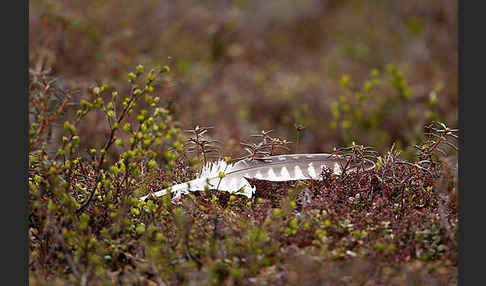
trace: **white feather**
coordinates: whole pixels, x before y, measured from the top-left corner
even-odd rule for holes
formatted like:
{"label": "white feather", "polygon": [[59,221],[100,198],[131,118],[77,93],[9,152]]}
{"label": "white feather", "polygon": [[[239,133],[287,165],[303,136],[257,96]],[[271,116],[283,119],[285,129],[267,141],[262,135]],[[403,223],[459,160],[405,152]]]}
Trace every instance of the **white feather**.
{"label": "white feather", "polygon": [[[183,183],[174,185],[168,188],[156,192],[152,194],[159,197],[171,192],[175,198],[179,198],[182,194],[186,194],[193,191],[200,191],[204,190],[206,186],[211,189],[216,189],[233,193],[241,189],[241,194],[251,198],[254,193],[256,188],[251,186],[247,180],[253,178],[262,180],[277,181],[285,181],[311,179],[319,180],[321,171],[323,167],[332,169],[335,174],[341,174],[341,169],[338,163],[337,156],[329,154],[294,154],[290,155],[285,155],[273,156],[257,159],[246,159],[230,164],[222,160],[211,163],[205,165],[196,179]],[[371,161],[365,159],[365,169],[369,169],[374,168],[375,164]],[[148,196],[141,197],[141,200],[145,200]],[[302,171],[306,169],[308,176]],[[352,168],[358,166],[352,164]],[[313,167],[319,165],[319,169]],[[225,176],[220,176],[223,172]],[[292,170],[292,176],[289,171]]]}

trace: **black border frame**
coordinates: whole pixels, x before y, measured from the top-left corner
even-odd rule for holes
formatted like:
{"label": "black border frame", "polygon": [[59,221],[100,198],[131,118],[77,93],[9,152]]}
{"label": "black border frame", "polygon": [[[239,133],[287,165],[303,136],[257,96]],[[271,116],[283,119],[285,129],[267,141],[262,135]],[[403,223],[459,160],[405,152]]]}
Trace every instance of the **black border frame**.
{"label": "black border frame", "polygon": [[3,203],[0,209],[0,214],[3,222],[2,235],[2,254],[1,281],[7,285],[28,285],[28,258],[29,254],[28,225],[28,182],[27,178],[28,160],[28,49],[29,30],[28,26],[29,12],[28,0],[21,1],[10,1],[8,8],[5,4],[0,20],[0,24],[3,29],[2,54],[3,59],[1,67],[2,91],[2,98],[4,102],[1,114],[3,140],[2,140],[2,172],[3,182],[1,194]]}
{"label": "black border frame", "polygon": [[480,167],[482,159],[480,155],[484,146],[479,138],[472,138],[472,136],[466,141],[465,134],[474,135],[480,135],[485,129],[481,126],[484,121],[481,117],[484,113],[484,104],[470,100],[484,97],[481,91],[484,87],[484,68],[481,64],[485,63],[484,51],[486,51],[486,44],[482,41],[483,35],[482,31],[484,26],[484,11],[480,5],[481,1],[458,1],[459,25],[458,37],[459,67],[459,137],[459,211],[458,215],[459,225],[458,230],[459,252],[458,262],[459,278],[458,285],[480,285],[483,279],[484,268],[481,259],[483,259],[485,238],[480,233],[485,224],[483,220],[484,211],[485,193],[482,188],[485,185],[477,180],[483,177],[485,168]]}

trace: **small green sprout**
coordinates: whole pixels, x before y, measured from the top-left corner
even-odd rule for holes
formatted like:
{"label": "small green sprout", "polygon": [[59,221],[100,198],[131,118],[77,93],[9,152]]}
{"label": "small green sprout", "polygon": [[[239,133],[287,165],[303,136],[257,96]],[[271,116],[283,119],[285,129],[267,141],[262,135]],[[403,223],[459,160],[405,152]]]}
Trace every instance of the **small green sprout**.
{"label": "small green sprout", "polygon": [[130,72],[128,75],[128,81],[131,83],[135,80],[136,76],[133,72]]}
{"label": "small green sprout", "polygon": [[144,72],[144,68],[143,65],[139,64],[136,68],[136,75],[140,75],[141,74]]}
{"label": "small green sprout", "polygon": [[94,87],[92,91],[94,93],[92,94],[99,95],[101,91],[100,87],[96,86],[97,87]]}

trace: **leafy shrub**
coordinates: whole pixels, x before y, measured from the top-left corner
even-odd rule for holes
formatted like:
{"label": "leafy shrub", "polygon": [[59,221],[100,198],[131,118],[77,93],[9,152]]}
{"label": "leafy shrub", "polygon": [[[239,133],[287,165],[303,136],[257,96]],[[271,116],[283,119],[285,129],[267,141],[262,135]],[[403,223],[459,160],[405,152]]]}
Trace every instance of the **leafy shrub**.
{"label": "leafy shrub", "polygon": [[[421,142],[415,140],[427,122],[437,120],[457,126],[457,1],[404,1],[386,2],[373,0],[366,4],[353,0],[333,2],[287,0],[275,5],[257,0],[219,2],[210,1],[180,0],[176,2],[144,0],[132,2],[86,0],[81,3],[74,1],[34,1],[30,2],[30,63],[32,67],[51,67],[72,88],[79,88],[82,94],[96,79],[116,85],[120,93],[129,93],[130,85],[124,85],[127,73],[139,63],[149,66],[168,64],[172,69],[171,77],[165,78],[169,83],[161,101],[170,102],[166,107],[182,126],[189,128],[196,125],[216,127],[211,131],[212,138],[221,142],[225,154],[236,158],[238,141],[261,129],[273,129],[277,137],[285,137],[297,144],[289,146],[295,151],[326,152],[336,146],[344,146],[354,141],[373,146],[380,152],[387,150],[394,141],[401,150]],[[352,119],[352,130],[331,130],[328,125],[333,121],[332,103],[348,92],[340,86],[341,75],[347,74],[355,92],[362,90],[366,80],[373,81],[369,71],[378,68],[382,84],[379,90],[374,89],[362,112],[362,122],[372,126],[366,129]],[[390,84],[392,76],[387,74],[388,63],[393,63],[406,81],[411,96],[403,101]],[[105,135],[104,127],[91,128],[102,118],[92,116],[77,131],[97,140]],[[436,105],[429,106],[429,97],[436,92]],[[440,117],[425,120],[427,110]],[[416,118],[409,118],[409,110],[416,112]],[[306,127],[297,133],[296,125]],[[355,100],[352,93],[348,101]],[[368,107],[379,113],[373,114]],[[54,128],[53,135],[60,133]],[[341,122],[336,127],[342,129]]]}
{"label": "leafy shrub", "polygon": [[370,77],[363,82],[361,86],[355,82],[347,75],[342,76],[340,83],[344,91],[337,100],[331,104],[333,119],[330,123],[330,128],[338,131],[336,135],[340,138],[342,144],[349,144],[354,141],[364,142],[369,145],[373,141],[373,146],[380,150],[384,149],[392,142],[396,143],[398,148],[406,148],[406,155],[410,159],[414,156],[413,146],[422,142],[424,138],[422,127],[427,122],[434,121],[444,121],[443,111],[438,105],[438,96],[443,86],[439,85],[430,93],[426,106],[423,106],[421,98],[411,97],[411,90],[404,75],[396,65],[388,65],[383,76],[378,69],[371,70]]}
{"label": "leafy shrub", "polygon": [[[408,283],[413,280],[428,283],[454,284],[457,278],[457,205],[453,198],[457,190],[457,176],[449,172],[449,166],[439,151],[454,139],[456,131],[440,123],[431,123],[414,160],[404,161],[395,147],[381,154],[361,145],[353,144],[334,152],[351,155],[357,160],[372,156],[378,165],[376,169],[336,176],[329,170],[322,170],[322,181],[289,182],[277,183],[253,180],[258,192],[250,199],[210,190],[188,194],[177,202],[171,202],[171,194],[141,202],[138,197],[173,183],[190,180],[199,165],[206,160],[211,148],[205,150],[202,138],[205,128],[195,127],[192,138],[186,138],[156,92],[163,84],[170,69],[164,67],[146,72],[140,64],[128,76],[129,92],[125,95],[107,84],[95,84],[88,98],[81,100],[73,118],[63,123],[64,132],[56,152],[48,152],[45,133],[54,118],[64,111],[70,95],[60,96],[55,83],[45,74],[32,73],[31,96],[31,128],[29,134],[30,255],[29,259],[30,281],[34,286],[55,283],[155,285],[203,284],[207,285],[263,283],[296,284],[303,279],[314,285],[338,280],[344,283],[371,281],[375,284]],[[102,145],[81,149],[81,142],[91,143],[90,138],[80,137],[77,127],[92,113],[101,113],[109,127]],[[271,138],[264,130],[258,137],[267,144],[247,144],[250,157],[285,152],[284,139]],[[115,148],[120,149],[119,155],[109,151]]]}

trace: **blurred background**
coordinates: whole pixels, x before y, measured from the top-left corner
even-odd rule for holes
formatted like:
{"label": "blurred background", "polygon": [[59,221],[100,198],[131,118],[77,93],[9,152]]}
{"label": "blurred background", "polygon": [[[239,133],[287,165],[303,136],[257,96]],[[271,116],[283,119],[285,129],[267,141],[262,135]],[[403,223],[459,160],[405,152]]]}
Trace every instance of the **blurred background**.
{"label": "blurred background", "polygon": [[[394,142],[405,151],[423,138],[423,126],[432,120],[445,121],[450,127],[457,127],[458,80],[457,1],[430,0],[424,1],[343,0],[339,1],[295,0],[266,1],[252,0],[215,0],[211,1],[189,0],[167,1],[141,0],[83,0],[30,0],[30,21],[29,52],[30,68],[35,71],[48,70],[62,90],[71,90],[73,110],[95,84],[108,83],[122,92],[129,91],[127,76],[140,63],[147,69],[168,65],[171,69],[166,88],[161,94],[161,105],[169,108],[181,129],[190,129],[196,126],[213,126],[208,135],[221,142],[222,154],[235,156],[243,151],[239,142],[252,140],[250,136],[272,128],[271,135],[300,143],[291,145],[291,152],[330,152],[333,147],[347,145],[353,141],[375,147],[379,151],[386,150]],[[93,140],[90,145],[103,141],[107,127],[94,115],[80,130]],[[53,130],[52,135],[54,139],[61,134]],[[59,118],[60,130],[65,118]]]}

